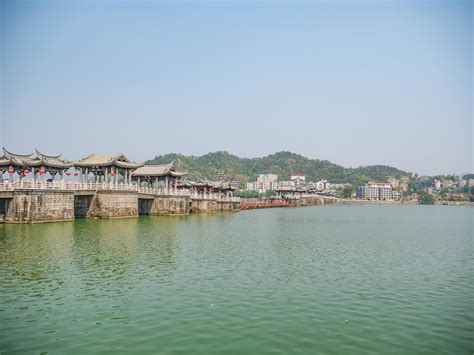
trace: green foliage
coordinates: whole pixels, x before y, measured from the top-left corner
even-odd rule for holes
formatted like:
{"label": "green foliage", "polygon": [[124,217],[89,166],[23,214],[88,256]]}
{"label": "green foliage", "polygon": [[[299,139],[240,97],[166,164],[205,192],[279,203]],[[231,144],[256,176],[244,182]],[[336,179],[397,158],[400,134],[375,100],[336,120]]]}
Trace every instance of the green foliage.
{"label": "green foliage", "polygon": [[266,173],[278,174],[280,180],[289,180],[292,173],[301,172],[305,174],[308,181],[315,181],[326,179],[333,183],[350,183],[355,186],[367,183],[370,180],[382,180],[390,176],[409,176],[410,174],[392,167],[382,165],[354,168],[345,168],[325,160],[312,159],[290,152],[280,152],[261,158],[242,158],[222,151],[199,156],[186,156],[174,153],[158,156],[151,160],[146,161],[145,164],[164,164],[174,161],[176,169],[188,172],[188,178],[192,180],[206,179],[212,179],[217,173],[222,172],[231,177],[243,176],[250,181],[254,181],[259,174]]}
{"label": "green foliage", "polygon": [[264,193],[264,197],[272,197],[276,196],[277,192],[276,194],[276,191],[272,190],[268,190]]}
{"label": "green foliage", "polygon": [[414,192],[416,193],[421,192],[425,187],[432,186],[434,183],[434,178],[428,178],[430,179],[422,180],[413,180],[409,181],[409,190],[412,194]]}
{"label": "green foliage", "polygon": [[433,205],[435,201],[434,197],[431,195],[425,192],[423,192],[419,194],[419,200],[420,204],[429,205]]}
{"label": "green foliage", "polygon": [[355,192],[355,189],[353,185],[346,185],[342,190],[342,192],[340,194],[341,197],[346,198],[351,198],[353,193]]}
{"label": "green foliage", "polygon": [[385,180],[389,176],[393,176],[396,178],[400,178],[404,176],[411,176],[411,174],[400,170],[396,168],[384,165],[374,165],[372,166],[360,167],[356,170],[360,173],[366,176],[370,176],[371,179],[378,180]]}
{"label": "green foliage", "polygon": [[246,198],[259,198],[260,196],[259,192],[257,191],[252,191],[242,190],[238,195],[239,197]]}

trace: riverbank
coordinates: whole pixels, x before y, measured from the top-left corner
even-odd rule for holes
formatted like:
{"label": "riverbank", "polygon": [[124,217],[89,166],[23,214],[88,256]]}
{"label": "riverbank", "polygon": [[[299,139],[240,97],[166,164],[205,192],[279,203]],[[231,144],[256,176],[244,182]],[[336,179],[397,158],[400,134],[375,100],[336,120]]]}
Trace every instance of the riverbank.
{"label": "riverbank", "polygon": [[[381,201],[377,200],[370,200],[340,199],[337,203],[346,204],[360,204],[383,205],[419,205],[420,203],[416,201],[411,201],[401,200],[397,201],[391,200],[385,200]],[[466,206],[474,206],[474,202],[466,201],[438,201],[434,203],[435,205]]]}
{"label": "riverbank", "polygon": [[369,204],[390,205],[396,205],[405,204],[416,205],[420,203],[413,201],[405,201],[385,200],[366,200],[346,199],[341,199],[340,198],[339,203],[344,204]]}

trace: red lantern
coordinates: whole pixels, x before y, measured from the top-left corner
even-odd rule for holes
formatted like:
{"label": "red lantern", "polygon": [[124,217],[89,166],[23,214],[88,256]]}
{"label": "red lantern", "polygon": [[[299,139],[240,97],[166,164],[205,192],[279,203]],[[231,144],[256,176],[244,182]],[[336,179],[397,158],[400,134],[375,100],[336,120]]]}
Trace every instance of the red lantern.
{"label": "red lantern", "polygon": [[113,171],[111,171],[110,175],[113,176],[115,176],[115,172]]}
{"label": "red lantern", "polygon": [[11,166],[8,170],[9,175],[10,174],[13,174],[14,172],[14,170]]}
{"label": "red lantern", "polygon": [[29,172],[29,170],[27,169],[24,170],[24,175],[26,176]]}
{"label": "red lantern", "polygon": [[39,171],[40,175],[44,175],[45,173],[45,171],[42,167]]}
{"label": "red lantern", "polygon": [[74,176],[78,176],[78,172],[76,172],[78,171],[74,172]]}
{"label": "red lantern", "polygon": [[66,173],[66,176],[70,176],[71,174],[68,170]]}

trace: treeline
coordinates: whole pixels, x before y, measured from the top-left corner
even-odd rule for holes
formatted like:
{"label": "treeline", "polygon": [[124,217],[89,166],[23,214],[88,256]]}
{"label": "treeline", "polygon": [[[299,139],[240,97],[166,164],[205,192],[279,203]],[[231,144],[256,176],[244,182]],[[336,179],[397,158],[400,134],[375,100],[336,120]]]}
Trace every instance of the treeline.
{"label": "treeline", "polygon": [[241,180],[254,181],[259,174],[266,173],[278,174],[280,180],[289,180],[292,173],[298,172],[305,173],[307,181],[317,181],[326,179],[333,183],[350,183],[354,185],[364,184],[370,180],[383,180],[390,176],[398,177],[411,175],[409,173],[386,165],[378,165],[355,168],[345,168],[326,160],[310,159],[301,155],[289,152],[280,152],[261,158],[243,158],[224,152],[215,152],[199,156],[187,156],[173,153],[159,156],[145,162],[145,164],[164,164],[174,161],[178,170],[188,172],[188,178],[193,180],[206,179],[214,179],[218,173],[223,173],[228,177],[234,180]]}

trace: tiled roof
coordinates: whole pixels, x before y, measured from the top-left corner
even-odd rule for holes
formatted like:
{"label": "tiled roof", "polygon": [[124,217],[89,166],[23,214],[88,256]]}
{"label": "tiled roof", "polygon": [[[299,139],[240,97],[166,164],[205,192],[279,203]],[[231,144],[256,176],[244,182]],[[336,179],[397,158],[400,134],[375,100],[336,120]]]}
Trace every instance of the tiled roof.
{"label": "tiled roof", "polygon": [[100,166],[109,166],[114,165],[125,168],[134,169],[138,168],[144,164],[137,163],[133,162],[126,158],[123,154],[119,153],[114,155],[106,155],[92,154],[80,160],[75,162],[74,165],[79,167]]}
{"label": "tiled roof", "polygon": [[230,181],[211,181],[210,183],[212,186],[212,188],[220,190],[234,190],[235,188],[230,185]]}
{"label": "tiled roof", "polygon": [[71,162],[60,159],[61,155],[61,154],[55,156],[51,156],[43,154],[36,150],[36,155],[37,155],[33,161],[38,165],[54,167],[59,168],[68,168],[72,166],[73,166],[73,162]]}
{"label": "tiled roof", "polygon": [[186,175],[186,172],[178,172],[174,170],[173,162],[168,164],[156,165],[145,165],[140,167],[133,172],[133,176],[148,176],[146,177],[155,176],[155,177],[169,175],[173,176],[178,177]]}
{"label": "tiled roof", "polygon": [[212,184],[208,181],[199,180],[199,181],[194,181],[189,182],[195,187],[212,187]]}
{"label": "tiled roof", "polygon": [[57,168],[62,169],[66,169],[72,166],[72,162],[70,162],[60,159],[61,155],[54,156],[50,156],[43,154],[36,150],[36,156],[33,157],[33,154],[24,155],[22,154],[15,154],[10,152],[3,148],[4,155],[0,157],[0,166],[14,165],[23,167],[36,167],[41,166]]}

